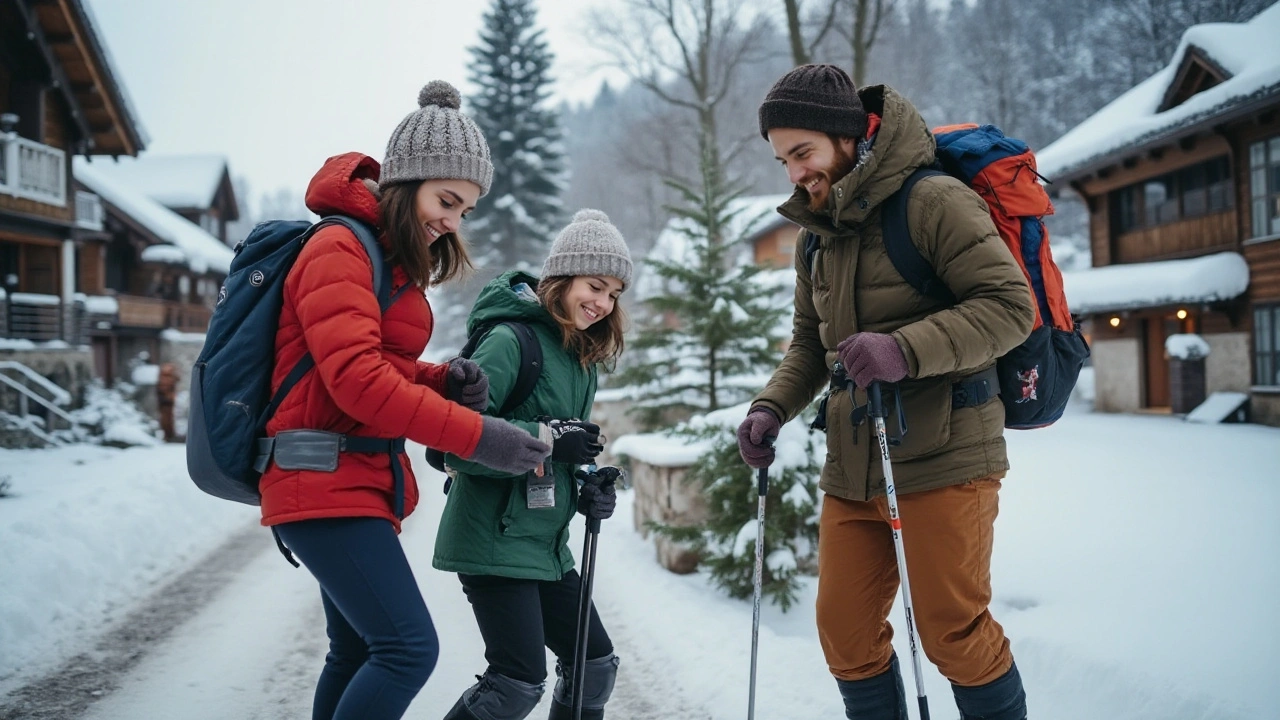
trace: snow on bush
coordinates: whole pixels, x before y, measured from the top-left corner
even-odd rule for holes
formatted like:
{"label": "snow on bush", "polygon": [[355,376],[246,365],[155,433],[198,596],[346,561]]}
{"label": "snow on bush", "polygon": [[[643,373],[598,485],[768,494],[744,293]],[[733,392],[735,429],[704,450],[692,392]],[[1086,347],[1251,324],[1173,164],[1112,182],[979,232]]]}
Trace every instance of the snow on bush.
{"label": "snow on bush", "polygon": [[134,388],[126,383],[118,383],[112,388],[105,388],[100,381],[96,380],[86,388],[85,406],[70,413],[77,423],[87,427],[92,435],[92,440],[104,444],[118,447],[141,446],[151,446],[160,444],[158,422],[147,415],[128,399],[134,394]]}
{"label": "snow on bush", "polygon": [[1175,334],[1169,336],[1165,343],[1165,350],[1169,357],[1185,361],[1191,361],[1206,358],[1210,353],[1210,346],[1201,336],[1194,334]]}

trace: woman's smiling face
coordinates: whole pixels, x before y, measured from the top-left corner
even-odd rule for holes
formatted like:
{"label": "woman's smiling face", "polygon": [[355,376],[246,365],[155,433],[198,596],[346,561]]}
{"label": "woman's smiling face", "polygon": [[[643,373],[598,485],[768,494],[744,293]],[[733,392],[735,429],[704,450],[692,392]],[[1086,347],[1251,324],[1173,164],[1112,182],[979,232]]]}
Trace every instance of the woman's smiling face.
{"label": "woman's smiling face", "polygon": [[457,232],[463,219],[473,210],[480,195],[480,186],[468,180],[434,179],[423,181],[416,192],[415,205],[417,220],[425,229],[431,244],[442,235]]}
{"label": "woman's smiling face", "polygon": [[585,330],[613,312],[618,297],[623,289],[623,284],[619,279],[607,276],[576,276],[563,297],[564,310],[569,316],[578,330]]}

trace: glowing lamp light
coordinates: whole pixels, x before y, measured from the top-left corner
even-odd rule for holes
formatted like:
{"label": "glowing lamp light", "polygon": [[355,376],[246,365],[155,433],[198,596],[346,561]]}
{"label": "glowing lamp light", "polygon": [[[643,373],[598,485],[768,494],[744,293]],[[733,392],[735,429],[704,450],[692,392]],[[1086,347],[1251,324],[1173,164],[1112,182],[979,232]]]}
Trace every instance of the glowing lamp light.
{"label": "glowing lamp light", "polygon": [[1185,320],[1188,316],[1188,311],[1185,309],[1179,309],[1176,314],[1177,318],[1180,320]]}
{"label": "glowing lamp light", "polygon": [[1121,325],[1121,318],[1118,316],[1112,316],[1109,320],[1110,327],[1117,328]]}

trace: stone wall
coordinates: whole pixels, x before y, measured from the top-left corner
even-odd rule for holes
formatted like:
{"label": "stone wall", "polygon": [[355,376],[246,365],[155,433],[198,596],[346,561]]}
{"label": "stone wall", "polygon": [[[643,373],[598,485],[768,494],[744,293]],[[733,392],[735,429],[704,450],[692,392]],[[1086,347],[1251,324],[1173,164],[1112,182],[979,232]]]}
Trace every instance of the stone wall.
{"label": "stone wall", "polygon": [[[636,530],[646,539],[654,532],[646,526],[651,522],[679,526],[697,525],[707,517],[707,508],[704,495],[684,481],[687,467],[661,467],[631,459],[629,468],[630,478],[635,495],[633,520]],[[659,562],[669,570],[682,574],[695,572],[699,561],[698,554],[685,545],[655,533],[653,540]]]}
{"label": "stone wall", "polygon": [[1095,409],[1104,412],[1135,412],[1142,408],[1142,360],[1140,343],[1137,339],[1123,338],[1110,340],[1097,340],[1091,348],[1093,365],[1095,369]]}
{"label": "stone wall", "polygon": [[1255,423],[1280,427],[1280,393],[1272,392],[1253,392],[1250,397],[1249,410],[1249,419]]}
{"label": "stone wall", "polygon": [[[72,407],[79,407],[84,401],[85,389],[94,377],[93,353],[86,347],[37,347],[33,349],[0,349],[0,359],[22,363],[68,392],[72,398]],[[16,412],[18,393],[0,384],[0,409],[12,413]],[[20,377],[12,373],[5,373],[16,380]],[[32,403],[31,411],[36,413],[37,407]]]}

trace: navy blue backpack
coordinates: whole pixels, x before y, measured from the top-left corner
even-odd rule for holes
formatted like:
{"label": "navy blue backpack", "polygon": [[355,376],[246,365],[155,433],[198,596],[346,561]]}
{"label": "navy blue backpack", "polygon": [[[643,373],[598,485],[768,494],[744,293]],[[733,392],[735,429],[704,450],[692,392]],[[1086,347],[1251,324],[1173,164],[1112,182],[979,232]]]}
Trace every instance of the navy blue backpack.
{"label": "navy blue backpack", "polygon": [[239,245],[214,310],[203,347],[191,374],[190,413],[186,445],[189,476],[201,490],[216,497],[259,506],[259,470],[254,467],[258,452],[257,440],[265,435],[265,427],[289,391],[316,364],[309,352],[294,366],[275,395],[271,395],[271,380],[275,362],[275,342],[283,300],[283,285],[305,242],[320,228],[332,224],[343,224],[358,237],[373,263],[373,285],[384,314],[396,298],[391,296],[391,270],[372,228],[354,218],[336,215],[325,217],[314,225],[305,221],[272,221],[259,224]]}

